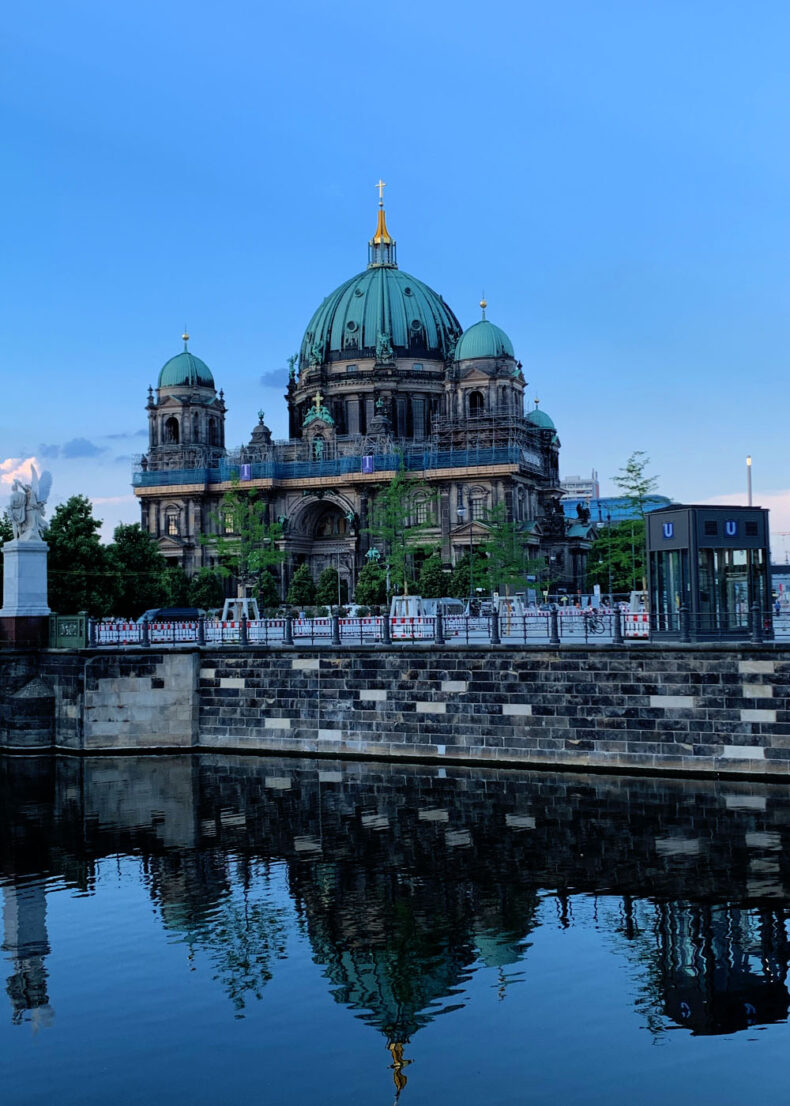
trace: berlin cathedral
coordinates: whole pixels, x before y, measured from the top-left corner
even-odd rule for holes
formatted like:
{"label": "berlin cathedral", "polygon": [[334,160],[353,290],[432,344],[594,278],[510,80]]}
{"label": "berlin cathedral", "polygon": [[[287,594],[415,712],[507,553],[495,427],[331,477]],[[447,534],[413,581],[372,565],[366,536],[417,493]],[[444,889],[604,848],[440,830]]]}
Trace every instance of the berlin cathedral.
{"label": "berlin cathedral", "polygon": [[377,225],[368,245],[368,266],[330,292],[309,319],[298,354],[291,358],[287,391],[289,439],[275,442],[261,412],[246,446],[228,451],[225,439],[226,400],[207,365],[187,347],[166,362],[148,396],[149,445],[133,474],[133,489],[140,501],[143,528],[155,537],[163,556],[191,573],[217,562],[210,535],[223,532],[222,498],[238,481],[264,499],[270,520],[283,524],[281,582],[283,596],[297,567],[306,562],[316,581],[324,567],[335,567],[352,597],[359,572],[377,539],[368,531],[376,498],[402,465],[426,490],[414,509],[426,546],[438,547],[446,567],[487,539],[486,518],[495,506],[525,531],[528,556],[545,560],[553,586],[571,593],[583,589],[587,556],[594,532],[585,520],[566,519],[560,502],[559,439],[553,420],[537,404],[526,410],[524,373],[508,335],[486,317],[486,302],[481,302],[482,317],[465,330],[439,293],[398,267],[396,245],[387,227],[380,182]]}

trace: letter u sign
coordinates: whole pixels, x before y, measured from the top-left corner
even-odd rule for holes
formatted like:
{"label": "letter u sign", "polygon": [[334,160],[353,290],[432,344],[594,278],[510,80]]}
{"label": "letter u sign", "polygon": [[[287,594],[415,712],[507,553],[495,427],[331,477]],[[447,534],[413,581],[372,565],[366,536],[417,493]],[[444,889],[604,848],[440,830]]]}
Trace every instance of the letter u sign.
{"label": "letter u sign", "polygon": [[674,535],[674,522],[664,522],[663,525],[663,535],[665,539],[671,539]]}
{"label": "letter u sign", "polygon": [[726,520],[724,526],[726,536],[732,537],[736,536],[737,532],[737,522],[734,520]]}

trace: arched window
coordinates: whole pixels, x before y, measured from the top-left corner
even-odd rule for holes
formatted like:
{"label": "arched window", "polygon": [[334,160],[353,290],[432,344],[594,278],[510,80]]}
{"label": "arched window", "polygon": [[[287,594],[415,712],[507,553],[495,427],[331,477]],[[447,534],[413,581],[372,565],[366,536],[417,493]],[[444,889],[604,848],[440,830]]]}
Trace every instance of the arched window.
{"label": "arched window", "polygon": [[219,437],[218,433],[217,420],[214,416],[209,419],[209,443],[211,446],[215,446],[219,445]]}
{"label": "arched window", "polygon": [[198,413],[194,413],[193,418],[192,437],[194,442],[199,442],[200,438],[200,430],[199,417]]}
{"label": "arched window", "polygon": [[179,444],[179,423],[176,417],[172,416],[164,421],[164,442],[167,444]]}
{"label": "arched window", "polygon": [[469,417],[476,417],[481,416],[484,412],[485,403],[483,394],[478,391],[472,391],[469,396]]}
{"label": "arched window", "polygon": [[166,513],[166,520],[165,531],[168,536],[176,537],[180,534],[179,515],[177,509],[168,509]]}

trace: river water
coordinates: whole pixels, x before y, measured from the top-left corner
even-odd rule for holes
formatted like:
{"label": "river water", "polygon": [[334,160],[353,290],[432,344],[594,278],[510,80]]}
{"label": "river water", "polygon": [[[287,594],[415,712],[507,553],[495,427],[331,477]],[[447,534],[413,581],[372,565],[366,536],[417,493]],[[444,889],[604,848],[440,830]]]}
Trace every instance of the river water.
{"label": "river water", "polygon": [[3,1104],[263,1103],[458,1104],[740,1104],[749,1099],[786,1100],[790,792],[784,787],[736,781],[704,782],[199,754],[170,757],[0,759],[0,895],[3,907],[0,1078]]}

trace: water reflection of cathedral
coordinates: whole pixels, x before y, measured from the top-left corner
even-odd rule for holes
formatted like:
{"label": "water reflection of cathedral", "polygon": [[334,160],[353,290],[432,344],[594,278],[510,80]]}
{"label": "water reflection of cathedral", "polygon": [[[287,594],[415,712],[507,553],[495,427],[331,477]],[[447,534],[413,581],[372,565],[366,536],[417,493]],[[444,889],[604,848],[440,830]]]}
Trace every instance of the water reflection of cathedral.
{"label": "water reflection of cathedral", "polygon": [[[523,958],[540,916],[540,898],[553,891],[559,904],[593,891],[623,905],[605,921],[627,956],[639,964],[653,1014],[699,1034],[721,1033],[786,1019],[788,1009],[784,826],[790,824],[790,803],[774,790],[764,808],[727,806],[726,797],[705,783],[628,781],[449,769],[444,779],[418,766],[321,765],[202,756],[192,757],[41,761],[39,779],[20,760],[0,761],[0,822],[7,987],[13,1019],[45,1024],[51,1016],[46,964],[50,951],[43,872],[91,892],[96,865],[104,856],[138,854],[165,928],[211,960],[215,977],[237,1009],[261,996],[285,954],[283,895],[292,900],[336,1001],[379,1030],[389,1048],[396,1084],[405,1082],[409,1040],[432,1019],[463,1004],[470,974],[485,965],[505,972]],[[239,904],[275,867],[282,871],[281,897],[254,895]],[[773,881],[755,884],[753,875],[769,866]],[[624,844],[622,826],[627,818],[633,834]]]}
{"label": "water reflection of cathedral", "polygon": [[665,903],[660,906],[657,929],[660,945],[657,957],[664,1012],[675,1022],[701,1035],[728,1033],[786,1019],[790,1002],[786,985],[788,952],[784,910],[762,906],[752,910],[726,905]]}

